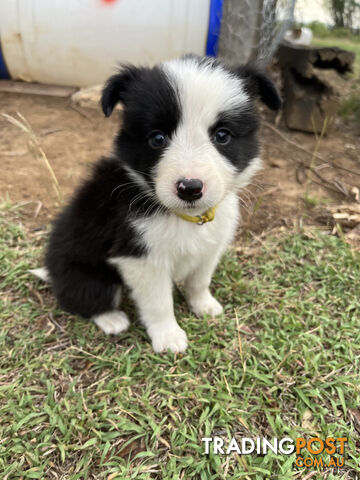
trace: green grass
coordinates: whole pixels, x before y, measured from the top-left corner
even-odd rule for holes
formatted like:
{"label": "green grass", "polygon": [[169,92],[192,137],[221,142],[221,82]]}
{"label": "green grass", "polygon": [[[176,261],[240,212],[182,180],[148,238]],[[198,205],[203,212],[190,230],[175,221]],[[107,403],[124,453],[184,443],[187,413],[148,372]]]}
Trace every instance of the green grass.
{"label": "green grass", "polygon": [[342,101],[340,109],[340,113],[342,117],[348,120],[356,122],[360,124],[360,92],[350,96],[346,98]]}
{"label": "green grass", "polygon": [[329,27],[325,24],[318,21],[314,21],[307,24],[301,24],[298,26],[305,26],[311,28],[314,36],[322,38],[334,37],[339,38],[352,38],[356,39],[360,36],[352,32],[350,28],[342,27]]}
{"label": "green grass", "polygon": [[349,439],[344,469],[326,472],[328,479],[354,479],[359,473],[359,427],[355,420],[360,414],[359,364],[360,346],[359,312],[360,262],[341,240],[326,235],[289,232],[281,237],[266,240],[261,249],[252,253],[230,252],[224,258],[213,283],[213,289],[225,308],[225,315],[217,320],[206,318],[199,320],[190,315],[180,294],[176,294],[177,318],[189,335],[190,345],[185,355],[154,354],[142,328],[136,323],[121,337],[107,338],[91,323],[66,315],[56,307],[50,290],[29,275],[26,269],[38,265],[44,238],[23,228],[19,211],[6,205],[1,222],[0,258],[2,298],[0,341],[0,477],[4,479],[191,479],[278,479],[305,478],[309,470],[293,469],[294,456],[234,456],[204,455],[200,438],[212,435],[258,437],[341,436]]}

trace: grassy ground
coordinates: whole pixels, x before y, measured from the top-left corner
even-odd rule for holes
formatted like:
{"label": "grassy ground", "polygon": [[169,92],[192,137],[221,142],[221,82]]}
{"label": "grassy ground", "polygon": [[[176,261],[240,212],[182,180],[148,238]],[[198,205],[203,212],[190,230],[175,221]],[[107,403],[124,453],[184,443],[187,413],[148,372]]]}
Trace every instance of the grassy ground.
{"label": "grassy ground", "polygon": [[[291,233],[268,240],[254,253],[228,252],[213,282],[213,289],[227,309],[223,318],[198,320],[189,314],[181,296],[177,293],[177,317],[189,336],[190,346],[185,355],[154,354],[142,328],[135,323],[127,333],[117,338],[107,338],[91,323],[64,315],[56,306],[48,288],[29,276],[27,268],[37,265],[44,239],[35,232],[28,232],[22,225],[19,210],[5,205],[1,222],[1,247],[0,260],[2,291],[0,346],[0,478],[5,479],[27,478],[50,479],[226,479],[302,478],[354,479],[359,474],[360,390],[359,386],[360,360],[359,310],[360,263],[340,240],[326,235]],[[293,467],[295,456],[204,455],[200,438],[211,435],[244,437],[322,436],[349,437],[345,466],[338,471],[326,469],[321,475]]]}

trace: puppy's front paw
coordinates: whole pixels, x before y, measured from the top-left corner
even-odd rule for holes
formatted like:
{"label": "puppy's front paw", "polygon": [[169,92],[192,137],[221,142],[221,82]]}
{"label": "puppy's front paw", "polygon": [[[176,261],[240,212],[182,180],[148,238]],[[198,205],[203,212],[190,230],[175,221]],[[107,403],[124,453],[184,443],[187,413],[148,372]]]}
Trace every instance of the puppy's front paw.
{"label": "puppy's front paw", "polygon": [[213,316],[219,315],[223,312],[223,308],[219,302],[209,293],[211,292],[206,292],[206,294],[200,295],[196,297],[189,298],[189,304],[190,308],[196,316],[202,316],[203,314],[207,314]]}
{"label": "puppy's front paw", "polygon": [[93,320],[100,329],[107,334],[112,334],[116,335],[128,329],[129,325],[129,320],[127,316],[124,312],[120,311],[111,311],[93,317]]}
{"label": "puppy's front paw", "polygon": [[185,331],[176,324],[169,327],[161,328],[163,327],[154,328],[147,332],[151,338],[154,351],[158,353],[165,351],[168,349],[175,353],[178,352],[184,352],[187,347],[187,337]]}

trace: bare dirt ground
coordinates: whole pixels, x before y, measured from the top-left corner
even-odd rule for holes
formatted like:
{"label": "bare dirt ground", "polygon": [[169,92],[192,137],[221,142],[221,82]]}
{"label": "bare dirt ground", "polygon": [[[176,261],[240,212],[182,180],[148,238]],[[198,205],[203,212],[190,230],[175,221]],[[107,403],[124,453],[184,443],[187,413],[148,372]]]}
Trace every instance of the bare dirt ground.
{"label": "bare dirt ground", "polygon": [[[339,118],[335,120],[331,133],[318,142],[314,135],[288,131],[280,119],[275,132],[269,125],[274,126],[274,120],[269,113],[263,112],[263,125],[261,131],[262,156],[264,163],[263,171],[242,198],[246,205],[243,210],[244,215],[243,232],[258,234],[280,226],[292,226],[300,221],[309,224],[318,223],[320,205],[354,202],[356,195],[356,188],[360,188],[360,130],[358,125],[345,123]],[[119,125],[119,113],[115,114],[111,119],[105,119],[100,111],[73,107],[69,100],[42,96],[0,93],[0,112],[15,116],[18,111],[30,122],[54,170],[65,199],[69,197],[82,178],[86,177],[91,165],[101,156],[110,151],[112,139]],[[27,135],[0,117],[0,160],[1,164],[0,193],[2,197],[8,196],[12,202],[29,202],[26,221],[34,228],[47,225],[57,211],[56,198],[52,189],[48,171],[34,156],[29,148]],[[317,147],[320,158],[312,159],[311,155],[303,151],[288,140],[312,152]],[[313,172],[309,172],[308,165],[313,166]]]}

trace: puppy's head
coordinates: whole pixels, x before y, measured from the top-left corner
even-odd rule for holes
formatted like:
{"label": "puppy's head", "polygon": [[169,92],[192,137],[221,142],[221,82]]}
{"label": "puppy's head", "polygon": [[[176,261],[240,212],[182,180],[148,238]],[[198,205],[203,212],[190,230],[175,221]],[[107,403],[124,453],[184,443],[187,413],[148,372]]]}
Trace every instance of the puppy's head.
{"label": "puppy's head", "polygon": [[257,96],[271,109],[279,109],[281,102],[277,89],[266,75],[248,66],[229,69],[213,58],[184,57],[178,60],[166,62],[153,68],[124,67],[120,72],[109,79],[103,91],[102,106],[105,115],[109,117],[118,101],[123,105],[122,127],[115,141],[117,152],[132,171],[138,182],[154,191],[160,203],[169,210],[197,215],[220,203],[227,193],[246,186],[252,176],[260,167],[257,137],[258,119],[254,102]]}

